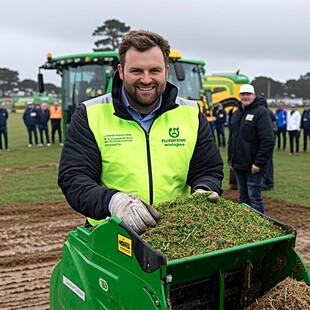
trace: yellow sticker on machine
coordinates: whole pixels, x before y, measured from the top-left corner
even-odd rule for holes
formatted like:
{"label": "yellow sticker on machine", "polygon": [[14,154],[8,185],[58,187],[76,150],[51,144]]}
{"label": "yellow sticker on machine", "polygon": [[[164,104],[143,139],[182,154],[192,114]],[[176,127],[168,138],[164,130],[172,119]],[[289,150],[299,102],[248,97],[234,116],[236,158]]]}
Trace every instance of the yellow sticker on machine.
{"label": "yellow sticker on machine", "polygon": [[120,234],[118,234],[118,250],[124,254],[130,257],[132,257],[132,240]]}

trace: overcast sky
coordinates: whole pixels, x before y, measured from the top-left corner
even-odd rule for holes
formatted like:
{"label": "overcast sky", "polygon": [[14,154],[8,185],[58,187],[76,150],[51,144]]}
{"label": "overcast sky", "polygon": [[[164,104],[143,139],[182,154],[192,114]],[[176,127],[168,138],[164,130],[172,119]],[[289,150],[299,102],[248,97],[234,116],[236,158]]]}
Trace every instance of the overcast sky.
{"label": "overcast sky", "polygon": [[[159,1],[125,0],[87,0],[54,0],[50,1],[34,0],[1,0],[0,7],[0,67],[18,71],[20,79],[37,79],[38,67],[45,61],[47,52],[51,52],[55,56],[81,52],[91,51],[98,37],[92,37],[93,31],[107,20],[115,18],[131,27],[131,30],[140,29],[147,29],[161,34],[170,42],[171,48],[179,50],[185,58],[204,59],[209,74],[221,71],[239,71],[252,79],[259,76],[270,77],[277,81],[284,82],[289,79],[297,79],[303,74],[310,72],[310,0],[218,0],[214,1],[202,0],[163,0]],[[45,81],[59,85],[60,81],[54,72],[45,74]]]}

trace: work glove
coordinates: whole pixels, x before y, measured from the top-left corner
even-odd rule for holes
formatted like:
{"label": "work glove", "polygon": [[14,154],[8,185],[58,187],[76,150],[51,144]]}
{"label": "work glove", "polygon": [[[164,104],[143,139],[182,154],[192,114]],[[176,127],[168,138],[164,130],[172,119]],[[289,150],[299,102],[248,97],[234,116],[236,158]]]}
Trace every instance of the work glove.
{"label": "work glove", "polygon": [[207,196],[207,200],[211,202],[216,202],[218,200],[219,196],[216,192],[212,191],[208,191],[203,189],[196,189],[193,194],[193,195],[196,194],[201,193],[209,195]]}
{"label": "work glove", "polygon": [[109,205],[109,209],[112,216],[118,216],[122,221],[133,229],[136,233],[140,235],[147,230],[148,227],[156,226],[156,221],[160,220],[160,214],[154,209],[150,206],[141,201],[137,196],[129,193],[118,192],[112,196]]}

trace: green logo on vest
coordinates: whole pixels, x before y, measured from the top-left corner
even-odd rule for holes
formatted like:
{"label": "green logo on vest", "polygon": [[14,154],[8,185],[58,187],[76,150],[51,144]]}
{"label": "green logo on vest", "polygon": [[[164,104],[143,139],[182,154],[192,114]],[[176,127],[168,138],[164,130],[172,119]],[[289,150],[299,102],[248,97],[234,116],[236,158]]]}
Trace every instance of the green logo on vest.
{"label": "green logo on vest", "polygon": [[163,142],[164,146],[171,147],[181,147],[185,146],[186,139],[184,138],[179,138],[180,133],[179,131],[179,127],[173,127],[169,128],[169,134],[170,138],[166,139],[162,139],[162,144]]}
{"label": "green logo on vest", "polygon": [[179,128],[169,128],[169,133],[170,137],[175,138],[177,138],[179,135]]}

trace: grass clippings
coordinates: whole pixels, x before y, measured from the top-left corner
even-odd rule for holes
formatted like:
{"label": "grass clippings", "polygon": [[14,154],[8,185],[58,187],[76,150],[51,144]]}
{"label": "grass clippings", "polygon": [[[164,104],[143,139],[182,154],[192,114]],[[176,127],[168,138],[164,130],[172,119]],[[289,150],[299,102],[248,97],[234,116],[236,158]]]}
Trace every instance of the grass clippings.
{"label": "grass clippings", "polygon": [[255,302],[245,309],[248,310],[262,310],[260,309],[269,310],[305,310],[310,309],[310,285],[308,287],[304,281],[298,281],[288,277],[280,282],[273,288]]}
{"label": "grass clippings", "polygon": [[161,252],[170,260],[192,256],[232,247],[260,241],[277,237],[284,235],[284,232],[277,226],[251,209],[220,197],[217,202],[212,203],[207,200],[207,194],[196,194],[190,196],[167,202],[163,202],[153,207],[161,213],[161,218],[155,227],[149,228],[141,237],[153,248]]}

